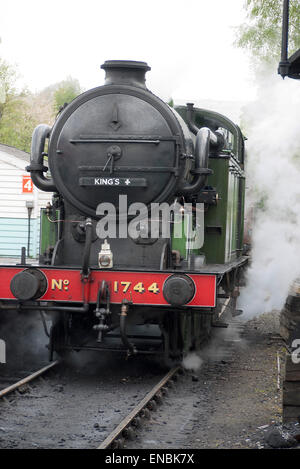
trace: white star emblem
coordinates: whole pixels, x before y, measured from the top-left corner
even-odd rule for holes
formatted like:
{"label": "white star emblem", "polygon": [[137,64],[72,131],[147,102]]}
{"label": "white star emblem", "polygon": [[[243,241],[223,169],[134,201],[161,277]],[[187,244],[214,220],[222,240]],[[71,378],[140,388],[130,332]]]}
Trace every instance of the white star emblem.
{"label": "white star emblem", "polygon": [[125,182],[126,185],[129,185],[130,184],[130,180],[128,179],[126,179]]}

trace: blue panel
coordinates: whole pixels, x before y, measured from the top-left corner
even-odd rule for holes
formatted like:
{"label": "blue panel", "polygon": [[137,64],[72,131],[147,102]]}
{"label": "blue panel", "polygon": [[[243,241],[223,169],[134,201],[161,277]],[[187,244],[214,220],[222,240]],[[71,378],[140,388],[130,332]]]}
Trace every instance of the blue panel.
{"label": "blue panel", "polygon": [[[24,245],[27,251],[28,235],[28,219],[12,218],[0,218],[0,257],[15,257],[20,256],[21,249]],[[30,226],[30,257],[36,258],[38,252],[39,236],[39,220],[35,219],[31,219]]]}

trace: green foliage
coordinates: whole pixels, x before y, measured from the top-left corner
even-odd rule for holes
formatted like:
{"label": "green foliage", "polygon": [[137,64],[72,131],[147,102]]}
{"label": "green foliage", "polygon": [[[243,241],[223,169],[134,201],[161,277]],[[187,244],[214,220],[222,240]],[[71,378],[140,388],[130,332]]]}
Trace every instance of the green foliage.
{"label": "green foliage", "polygon": [[65,103],[69,103],[76,97],[81,93],[80,85],[78,80],[71,77],[68,77],[67,79],[59,83],[58,87],[54,92],[53,99],[54,97],[54,111],[57,113]]}
{"label": "green foliage", "polygon": [[45,123],[51,126],[60,107],[74,99],[81,91],[78,80],[69,77],[65,80],[56,84],[50,86],[38,93],[33,94],[24,90],[20,92],[16,91],[15,84],[17,73],[15,68],[0,58],[0,142],[18,148],[23,151],[30,152],[31,144],[31,139],[34,128],[41,123]]}
{"label": "green foliage", "polygon": [[174,103],[173,98],[170,98],[169,102],[168,100],[168,105],[173,108],[174,108]]}
{"label": "green foliage", "polygon": [[2,88],[5,92],[7,94],[13,93],[15,90],[15,86],[14,88],[16,78],[17,76],[17,72],[15,68],[13,67],[0,57],[0,83]]}
{"label": "green foliage", "polygon": [[[254,61],[258,63],[271,63],[278,62],[280,57],[282,25],[282,14],[283,0],[246,0],[245,7],[247,11],[247,22],[238,28],[238,38],[235,44],[239,47],[248,49],[252,54]],[[299,0],[290,0],[289,42],[289,56],[300,48],[300,4]]]}
{"label": "green foliage", "polygon": [[14,146],[22,150],[29,152],[30,150],[32,131],[36,124],[30,112],[30,107],[27,102],[28,94],[24,89],[22,92],[17,92],[15,85],[17,74],[16,69],[4,60],[0,58],[0,142],[12,146]]}
{"label": "green foliage", "polygon": [[3,110],[0,122],[0,142],[18,148],[23,151],[30,152],[32,132],[35,127],[38,123],[35,121],[30,112],[30,107],[26,101],[26,96],[22,95],[11,97],[7,101]]}
{"label": "green foliage", "polygon": [[17,74],[16,70],[9,64],[4,60],[0,58],[0,119],[6,103],[15,93],[15,87],[14,87]]}

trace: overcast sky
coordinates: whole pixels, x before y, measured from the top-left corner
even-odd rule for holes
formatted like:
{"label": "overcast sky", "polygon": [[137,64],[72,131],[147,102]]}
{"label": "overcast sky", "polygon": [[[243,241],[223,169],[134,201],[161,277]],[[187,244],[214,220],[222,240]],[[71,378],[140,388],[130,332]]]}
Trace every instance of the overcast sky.
{"label": "overcast sky", "polygon": [[107,59],[126,59],[147,61],[152,69],[147,75],[147,86],[165,100],[172,96],[175,100],[215,99],[220,100],[252,100],[255,94],[255,88],[247,54],[233,46],[236,27],[244,21],[245,13],[243,6],[246,0],[121,0],[53,0],[49,2],[33,0],[0,0],[0,56],[17,65],[24,84],[32,91],[39,90],[68,76],[78,78],[82,87],[86,89],[103,84],[104,74],[99,67]]}

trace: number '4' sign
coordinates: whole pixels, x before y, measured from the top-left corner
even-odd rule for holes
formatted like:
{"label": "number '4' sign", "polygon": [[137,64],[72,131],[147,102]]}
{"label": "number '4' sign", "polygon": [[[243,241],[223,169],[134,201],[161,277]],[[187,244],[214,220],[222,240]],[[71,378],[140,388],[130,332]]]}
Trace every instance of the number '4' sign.
{"label": "number '4' sign", "polygon": [[23,174],[22,185],[22,193],[32,193],[33,191],[33,184],[31,179],[30,176],[24,175]]}

